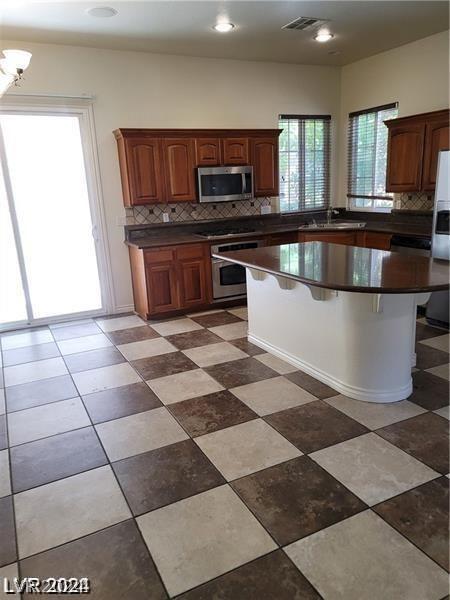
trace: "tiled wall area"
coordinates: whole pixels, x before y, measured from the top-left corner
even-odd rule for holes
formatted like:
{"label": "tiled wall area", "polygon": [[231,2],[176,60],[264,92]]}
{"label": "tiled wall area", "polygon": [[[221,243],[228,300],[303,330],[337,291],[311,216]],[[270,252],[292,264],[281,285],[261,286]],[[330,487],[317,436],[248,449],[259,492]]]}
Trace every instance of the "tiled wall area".
{"label": "tiled wall area", "polygon": [[396,209],[411,210],[428,210],[432,211],[434,206],[434,194],[429,192],[429,193],[424,192],[422,193],[410,193],[394,194],[394,205]]}
{"label": "tiled wall area", "polygon": [[[276,202],[271,202],[271,198],[255,198],[250,201],[225,202],[216,204],[210,203],[201,204],[193,203],[156,204],[126,208],[126,221],[127,225],[163,223],[163,213],[168,213],[171,222],[177,222],[203,220],[217,219],[248,216],[256,216],[261,214],[261,207],[266,206],[276,205]],[[273,208],[271,212],[276,212]]]}

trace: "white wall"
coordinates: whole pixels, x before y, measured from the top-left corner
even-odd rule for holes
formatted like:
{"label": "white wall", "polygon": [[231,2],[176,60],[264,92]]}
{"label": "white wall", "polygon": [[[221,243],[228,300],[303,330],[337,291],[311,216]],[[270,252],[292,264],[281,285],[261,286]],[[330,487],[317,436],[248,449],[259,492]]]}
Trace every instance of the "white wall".
{"label": "white wall", "polygon": [[[107,224],[107,231],[113,275],[115,309],[122,309],[132,304],[132,294],[127,250],[123,243],[123,226],[118,226],[118,218],[124,215],[116,146],[112,131],[118,127],[231,128],[277,128],[278,113],[332,114],[335,124],[338,120],[340,68],[195,58],[85,48],[66,46],[2,41],[3,47],[19,47],[33,52],[33,59],[21,89],[22,93],[61,94],[71,95],[90,94],[95,95],[94,109],[103,195]],[[336,189],[337,168],[332,173],[332,189]],[[337,139],[334,134],[333,149]]]}
{"label": "white wall", "polygon": [[335,199],[336,205],[345,207],[347,188],[347,134],[348,116],[350,112],[373,107],[396,101],[399,103],[399,117],[446,108],[449,104],[449,32],[446,31],[348,65],[342,68],[341,81],[341,118],[339,142],[339,187]]}

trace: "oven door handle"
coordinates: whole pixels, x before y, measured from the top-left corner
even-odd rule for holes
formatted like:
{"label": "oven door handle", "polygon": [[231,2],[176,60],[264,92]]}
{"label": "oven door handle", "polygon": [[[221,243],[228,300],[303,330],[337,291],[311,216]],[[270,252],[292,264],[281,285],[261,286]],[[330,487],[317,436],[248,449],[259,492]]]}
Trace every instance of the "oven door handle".
{"label": "oven door handle", "polygon": [[227,261],[223,259],[218,259],[214,257],[212,260],[213,264],[218,266],[224,264],[233,264],[229,261]]}

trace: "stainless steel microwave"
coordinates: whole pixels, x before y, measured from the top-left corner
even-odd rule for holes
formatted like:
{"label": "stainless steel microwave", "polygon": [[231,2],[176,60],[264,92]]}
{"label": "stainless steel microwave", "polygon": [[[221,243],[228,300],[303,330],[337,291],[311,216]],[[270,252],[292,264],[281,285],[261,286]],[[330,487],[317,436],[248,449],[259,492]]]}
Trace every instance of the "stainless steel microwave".
{"label": "stainless steel microwave", "polygon": [[202,167],[198,168],[198,176],[199,202],[221,202],[243,200],[253,198],[253,166],[229,166],[227,167]]}

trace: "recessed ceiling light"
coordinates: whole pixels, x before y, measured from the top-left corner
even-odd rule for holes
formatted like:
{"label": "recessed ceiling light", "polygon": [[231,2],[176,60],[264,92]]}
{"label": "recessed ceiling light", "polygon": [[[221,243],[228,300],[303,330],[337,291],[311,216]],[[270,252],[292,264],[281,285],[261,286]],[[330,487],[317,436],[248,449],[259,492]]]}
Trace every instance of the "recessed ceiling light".
{"label": "recessed ceiling light", "polygon": [[214,29],[219,32],[223,33],[228,32],[235,28],[235,24],[228,22],[220,22],[213,26]]}
{"label": "recessed ceiling light", "polygon": [[96,7],[88,9],[87,12],[90,16],[98,18],[108,18],[117,15],[118,11],[114,8],[105,6],[100,6],[102,7]]}
{"label": "recessed ceiling light", "polygon": [[334,37],[329,31],[323,30],[317,33],[315,37],[314,36],[315,41],[322,43],[326,42],[330,40]]}

